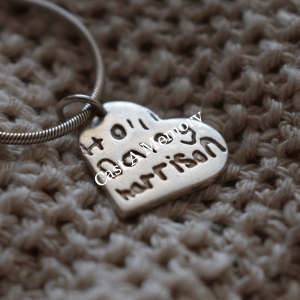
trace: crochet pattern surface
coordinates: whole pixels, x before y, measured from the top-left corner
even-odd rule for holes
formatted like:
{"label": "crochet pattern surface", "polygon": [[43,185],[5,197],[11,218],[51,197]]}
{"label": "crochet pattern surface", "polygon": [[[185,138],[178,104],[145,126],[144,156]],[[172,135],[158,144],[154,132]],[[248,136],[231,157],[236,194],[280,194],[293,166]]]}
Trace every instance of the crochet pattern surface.
{"label": "crochet pattern surface", "polygon": [[[75,133],[47,143],[29,146],[0,145],[0,299],[12,300],[27,299],[77,300],[116,299],[183,299],[262,300],[267,299],[300,300],[300,151],[300,28],[299,5],[293,0],[253,0],[161,1],[141,0],[103,1],[57,0],[56,2],[82,18],[100,45],[107,70],[104,101],[125,100],[142,104],[156,112],[161,118],[188,117],[202,110],[202,120],[220,132],[227,142],[230,156],[226,169],[214,184],[135,217],[121,221],[79,156]],[[58,120],[54,105],[65,96],[77,93],[89,94],[93,79],[93,61],[84,45],[71,28],[35,10],[8,7],[0,10],[0,131],[29,132],[56,125]]]}

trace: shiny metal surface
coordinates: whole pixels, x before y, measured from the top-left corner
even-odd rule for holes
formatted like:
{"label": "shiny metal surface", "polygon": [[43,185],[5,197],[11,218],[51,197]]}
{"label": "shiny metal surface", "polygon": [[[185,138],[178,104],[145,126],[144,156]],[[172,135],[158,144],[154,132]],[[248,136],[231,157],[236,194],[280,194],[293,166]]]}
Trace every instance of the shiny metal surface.
{"label": "shiny metal surface", "polygon": [[[94,57],[96,70],[95,71],[96,76],[95,81],[94,88],[91,95],[93,99],[100,102],[101,96],[103,91],[104,79],[104,66],[101,54],[97,44],[90,32],[77,17],[55,4],[51,2],[43,0],[9,0],[32,6],[40,7],[58,16],[63,20],[74,26],[84,38],[91,49]],[[52,140],[67,134],[77,128],[90,118],[92,114],[92,108],[90,104],[86,104],[76,116],[59,125],[49,129],[37,132],[29,133],[10,133],[0,132],[0,144],[13,144],[17,145],[24,144],[31,144],[40,143]]]}
{"label": "shiny metal surface", "polygon": [[[105,172],[110,170],[115,177],[107,181],[103,187],[117,208],[120,216],[127,217],[175,198],[198,186],[204,186],[212,182],[225,166],[228,155],[226,143],[220,134],[215,130],[202,122],[183,119],[174,119],[162,120],[150,110],[134,103],[117,101],[107,103],[103,105],[108,114],[103,118],[95,116],[89,124],[79,135],[79,144],[82,155],[95,175],[100,171]],[[146,156],[146,149],[139,144],[144,143],[150,146],[150,137],[160,147],[153,153],[149,150],[150,154]],[[166,137],[165,132],[169,137],[168,144],[162,145],[158,142],[161,135]],[[130,151],[142,160],[135,159],[136,165],[131,167]],[[185,125],[179,125],[183,122],[187,123],[190,127],[178,135],[174,128],[185,130]],[[104,184],[106,176],[97,176],[99,183]],[[122,172],[117,171],[116,164]]]}

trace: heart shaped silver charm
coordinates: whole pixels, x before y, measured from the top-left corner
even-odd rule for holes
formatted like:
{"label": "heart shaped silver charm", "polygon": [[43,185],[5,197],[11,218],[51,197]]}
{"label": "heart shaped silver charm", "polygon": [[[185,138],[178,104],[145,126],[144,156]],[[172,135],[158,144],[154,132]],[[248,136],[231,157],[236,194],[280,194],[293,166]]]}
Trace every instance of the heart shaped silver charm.
{"label": "heart shaped silver charm", "polygon": [[98,184],[102,185],[108,195],[112,200],[121,216],[126,217],[178,197],[188,192],[193,188],[210,184],[223,169],[227,161],[228,153],[225,141],[217,131],[205,124],[194,119],[174,119],[162,120],[150,110],[140,105],[123,101],[117,101],[103,104],[107,113],[104,118],[94,117],[89,125],[79,133],[79,146],[84,157],[96,177]]}

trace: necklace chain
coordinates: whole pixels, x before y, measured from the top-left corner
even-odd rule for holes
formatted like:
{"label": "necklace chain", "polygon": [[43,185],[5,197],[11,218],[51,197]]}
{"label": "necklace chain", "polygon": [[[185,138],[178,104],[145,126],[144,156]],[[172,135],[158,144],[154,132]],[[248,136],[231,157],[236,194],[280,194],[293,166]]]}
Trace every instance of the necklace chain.
{"label": "necklace chain", "polygon": [[[95,84],[92,93],[90,97],[100,103],[104,85],[104,64],[100,50],[95,40],[89,31],[78,18],[66,10],[55,4],[44,0],[13,0],[13,1],[28,5],[39,7],[45,9],[58,16],[75,27],[84,38],[91,49],[95,60]],[[92,107],[90,104],[86,104],[78,114],[61,124],[51,128],[41,131],[30,133],[10,133],[0,132],[0,144],[12,144],[16,145],[35,144],[53,140],[69,133],[83,124],[92,116]]]}

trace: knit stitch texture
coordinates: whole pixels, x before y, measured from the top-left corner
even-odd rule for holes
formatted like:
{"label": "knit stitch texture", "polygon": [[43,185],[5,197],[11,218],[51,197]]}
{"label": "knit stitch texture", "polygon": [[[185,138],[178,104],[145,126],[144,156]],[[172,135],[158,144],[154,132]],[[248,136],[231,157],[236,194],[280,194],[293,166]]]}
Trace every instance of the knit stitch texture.
{"label": "knit stitch texture", "polygon": [[[298,0],[206,0],[200,1],[184,0],[89,0],[56,0],[55,2],[81,17],[99,43],[106,65],[106,80],[103,101],[128,100],[149,107],[162,118],[189,117],[202,109],[202,119],[222,134],[228,145],[230,155],[226,169],[213,184],[137,216],[124,220],[119,219],[104,193],[95,183],[93,177],[80,157],[75,133],[50,142],[31,146],[0,145],[0,299],[14,300],[27,299],[76,300],[117,299],[130,300],[212,299],[229,300],[300,300],[300,112],[300,7]],[[71,27],[39,10],[30,10],[14,5],[7,7],[1,0],[0,20],[0,130],[8,132],[30,132],[51,127],[59,123],[55,108],[56,103],[65,96],[77,93],[89,94],[93,83],[93,60],[87,48]]]}

